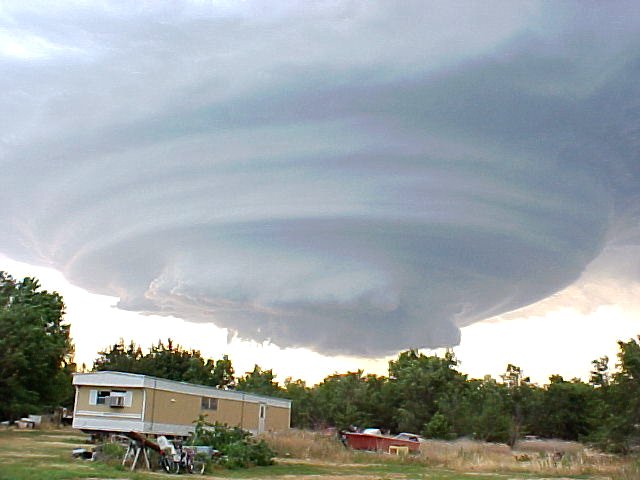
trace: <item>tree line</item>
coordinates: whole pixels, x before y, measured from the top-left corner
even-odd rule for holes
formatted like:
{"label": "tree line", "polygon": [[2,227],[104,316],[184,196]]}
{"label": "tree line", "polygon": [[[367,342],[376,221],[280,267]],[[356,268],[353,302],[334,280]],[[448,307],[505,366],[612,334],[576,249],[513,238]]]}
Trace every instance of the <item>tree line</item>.
{"label": "tree line", "polygon": [[[217,360],[203,358],[198,350],[183,348],[170,340],[152,345],[146,352],[133,342],[120,341],[99,352],[92,369],[129,372],[292,399],[292,426],[300,428],[324,428],[375,427],[392,432],[415,432],[431,438],[450,439],[468,437],[511,444],[524,435],[594,442],[607,450],[627,452],[640,443],[640,338],[619,343],[616,370],[610,371],[607,357],[594,360],[589,382],[552,375],[546,385],[533,384],[516,365],[508,365],[500,378],[473,379],[462,373],[452,350],[441,357],[408,350],[389,362],[388,376],[379,376],[358,371],[330,375],[317,385],[309,386],[302,380],[287,378],[280,384],[271,370],[256,365],[251,372],[237,377],[227,355]],[[37,280],[28,277],[19,282],[4,272],[0,272],[0,421],[64,405],[71,406],[73,401],[72,374],[76,370],[68,325],[63,322],[64,304],[60,295],[41,290]]]}
{"label": "tree line", "polygon": [[257,365],[243,376],[236,377],[228,356],[216,361],[203,359],[197,350],[186,350],[170,341],[152,346],[145,355],[132,341],[127,347],[122,341],[100,352],[93,369],[131,372],[292,399],[292,426],[307,429],[332,427],[343,429],[355,426],[380,428],[392,432],[415,432],[431,438],[452,439],[464,436],[494,442],[513,443],[524,435],[594,442],[609,450],[625,452],[640,442],[640,343],[635,340],[619,342],[618,367],[615,372],[609,372],[609,359],[605,357],[593,361],[590,381],[586,382],[576,378],[568,380],[559,375],[552,375],[547,385],[537,385],[524,376],[521,368],[510,364],[499,378],[472,379],[457,369],[459,365],[452,350],[441,357],[408,350],[389,362],[388,376],[379,376],[358,371],[330,375],[317,385],[309,386],[302,380],[285,379],[282,385],[277,382],[272,370],[264,370]]}

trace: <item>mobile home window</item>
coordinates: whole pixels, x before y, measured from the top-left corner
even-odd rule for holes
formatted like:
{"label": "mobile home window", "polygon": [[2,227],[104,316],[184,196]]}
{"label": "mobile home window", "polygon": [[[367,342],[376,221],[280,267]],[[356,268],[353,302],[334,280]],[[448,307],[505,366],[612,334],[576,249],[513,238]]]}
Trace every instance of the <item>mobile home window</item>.
{"label": "mobile home window", "polygon": [[131,407],[132,403],[133,395],[133,391],[119,390],[99,390],[90,390],[89,395],[89,405],[109,405],[109,398],[112,397],[120,396],[124,397],[124,407]]}
{"label": "mobile home window", "polygon": [[104,391],[98,391],[97,393],[96,404],[106,404],[106,399],[110,396],[111,392],[107,390],[106,391],[102,390]]}
{"label": "mobile home window", "polygon": [[207,397],[202,397],[201,405],[202,409],[211,410],[217,410],[218,406],[218,400],[217,398]]}

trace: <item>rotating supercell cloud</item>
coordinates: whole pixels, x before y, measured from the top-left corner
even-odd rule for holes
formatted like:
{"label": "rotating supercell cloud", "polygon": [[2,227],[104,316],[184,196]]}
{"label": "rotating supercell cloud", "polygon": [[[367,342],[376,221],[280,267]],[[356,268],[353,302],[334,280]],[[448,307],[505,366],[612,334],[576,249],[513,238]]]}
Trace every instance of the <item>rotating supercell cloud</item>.
{"label": "rotating supercell cloud", "polygon": [[[345,1],[301,4],[236,2],[156,4],[18,4],[0,9],[0,223],[0,251],[15,259],[57,268],[73,283],[90,291],[119,297],[119,308],[214,323],[244,338],[323,352],[379,356],[410,347],[451,346],[459,342],[459,327],[543,300],[575,282],[593,262],[603,267],[603,253],[615,245],[633,249],[639,245],[637,232],[640,182],[640,10],[634,2],[609,4],[552,3],[438,4]],[[636,278],[637,268],[626,268],[619,274]]]}

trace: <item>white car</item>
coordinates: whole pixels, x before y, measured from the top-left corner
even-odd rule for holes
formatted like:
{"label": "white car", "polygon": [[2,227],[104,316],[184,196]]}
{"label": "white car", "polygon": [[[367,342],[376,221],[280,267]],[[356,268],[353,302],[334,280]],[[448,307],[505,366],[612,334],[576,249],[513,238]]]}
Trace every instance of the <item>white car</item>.
{"label": "white car", "polygon": [[404,432],[397,434],[394,438],[396,439],[412,441],[417,442],[422,442],[426,441],[424,438],[416,434]]}

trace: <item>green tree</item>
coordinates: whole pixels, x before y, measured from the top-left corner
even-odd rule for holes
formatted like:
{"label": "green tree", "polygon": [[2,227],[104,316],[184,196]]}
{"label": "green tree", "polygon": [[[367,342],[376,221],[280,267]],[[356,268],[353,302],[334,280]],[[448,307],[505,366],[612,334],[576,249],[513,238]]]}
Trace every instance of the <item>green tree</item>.
{"label": "green tree", "polygon": [[440,395],[437,402],[438,408],[438,412],[444,416],[450,429],[447,434],[447,438],[459,436],[471,436],[475,431],[475,426],[474,421],[482,401],[479,392],[482,381],[475,379],[465,380],[458,381],[455,387],[447,390]]}
{"label": "green tree", "polygon": [[475,434],[476,438],[486,441],[507,443],[512,439],[513,421],[507,387],[499,384],[489,377],[482,382],[478,391],[478,400],[479,410],[475,418]]}
{"label": "green tree", "polygon": [[599,431],[595,435],[602,446],[609,450],[627,453],[640,444],[640,337],[636,340],[632,339],[626,342],[618,342],[619,347],[617,367],[618,371],[614,374],[605,398],[608,415],[603,418]]}
{"label": "green tree", "polygon": [[370,374],[365,376],[366,392],[366,396],[363,403],[365,404],[369,415],[371,424],[385,430],[393,430],[395,427],[395,413],[394,409],[395,401],[395,396],[393,386],[387,377]]}
{"label": "green tree", "polygon": [[343,429],[353,426],[386,428],[387,427],[378,416],[380,406],[376,404],[381,393],[379,377],[372,375],[364,375],[362,370],[342,374],[334,374],[327,377],[315,388],[315,396],[316,408],[321,414],[321,423]]}
{"label": "green tree", "polygon": [[235,382],[234,371],[231,360],[229,359],[228,355],[223,355],[223,358],[216,361],[213,373],[212,384],[219,386],[220,388],[231,389],[235,387]]}
{"label": "green tree", "polygon": [[276,381],[272,370],[262,370],[261,367],[256,364],[251,372],[246,372],[245,376],[239,379],[237,383],[237,389],[249,393],[253,393],[270,396],[282,396],[282,390]]}
{"label": "green tree", "polygon": [[545,388],[538,409],[538,429],[536,433],[549,438],[560,438],[568,440],[579,440],[589,435],[593,432],[598,420],[597,415],[599,411],[597,400],[593,387],[577,379],[566,381],[559,375],[551,375],[549,384]]}
{"label": "green tree", "polygon": [[72,396],[71,375],[75,369],[73,361],[73,347],[69,337],[69,326],[63,322],[64,306],[62,298],[58,293],[40,290],[40,284],[36,279],[28,277],[19,282],[5,272],[0,271],[0,399],[0,417],[13,419],[29,413],[37,412],[71,401]]}
{"label": "green tree", "polygon": [[[395,416],[397,423],[392,429],[401,431],[420,432],[436,412],[440,411],[440,403],[444,403],[445,399],[455,398],[463,392],[466,376],[455,370],[458,364],[452,352],[448,351],[444,357],[432,356],[427,356],[414,350],[410,350],[401,353],[398,359],[389,363],[389,373],[392,393],[395,403]],[[454,412],[454,408],[448,408],[447,411]]]}
{"label": "green tree", "polygon": [[94,370],[99,371],[118,371],[132,373],[143,373],[141,361],[143,357],[142,349],[132,341],[125,347],[124,339],[120,338],[120,340],[115,344],[98,352],[99,357],[94,362]]}
{"label": "green tree", "polygon": [[438,412],[433,415],[429,421],[425,426],[422,432],[423,435],[428,438],[434,438],[445,439],[449,438],[452,433],[452,429],[451,426],[444,415]]}
{"label": "green tree", "polygon": [[527,420],[531,420],[530,412],[535,400],[535,387],[530,384],[530,377],[525,377],[521,368],[512,364],[508,364],[505,373],[501,375],[502,382],[506,389],[507,400],[511,416],[511,432],[508,444],[513,446],[527,428]]}
{"label": "green tree", "polygon": [[121,338],[119,342],[98,352],[99,356],[94,362],[94,370],[98,371],[105,370],[144,374],[172,380],[181,381],[224,388],[234,388],[234,371],[230,360],[226,355],[217,361],[203,358],[198,350],[192,350],[185,349],[168,339],[166,344],[161,341],[151,347],[146,354],[132,340],[127,346]]}
{"label": "green tree", "polygon": [[590,384],[597,388],[604,388],[608,387],[610,383],[609,362],[609,356],[604,356],[592,361],[593,369],[590,373]]}
{"label": "green tree", "polygon": [[294,381],[289,376],[284,383],[284,396],[292,401],[291,410],[291,426],[297,428],[310,429],[315,426],[314,395],[313,397],[312,389],[308,387],[304,381],[299,379]]}

